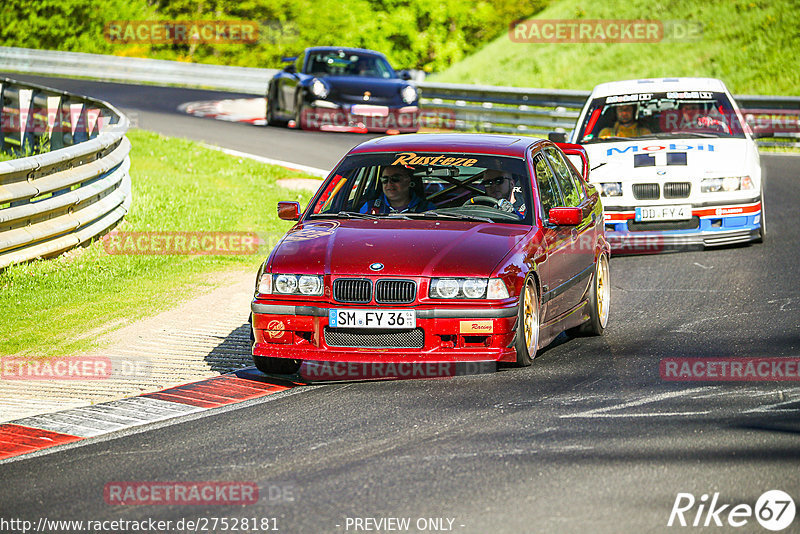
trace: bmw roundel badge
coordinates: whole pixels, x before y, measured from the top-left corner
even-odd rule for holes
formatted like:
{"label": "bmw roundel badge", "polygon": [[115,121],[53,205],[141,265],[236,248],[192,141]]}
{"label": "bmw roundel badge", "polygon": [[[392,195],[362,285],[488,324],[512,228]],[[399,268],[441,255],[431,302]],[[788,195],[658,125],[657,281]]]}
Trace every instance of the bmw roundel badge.
{"label": "bmw roundel badge", "polygon": [[373,271],[379,271],[383,270],[384,266],[382,263],[377,262],[372,264],[368,267]]}

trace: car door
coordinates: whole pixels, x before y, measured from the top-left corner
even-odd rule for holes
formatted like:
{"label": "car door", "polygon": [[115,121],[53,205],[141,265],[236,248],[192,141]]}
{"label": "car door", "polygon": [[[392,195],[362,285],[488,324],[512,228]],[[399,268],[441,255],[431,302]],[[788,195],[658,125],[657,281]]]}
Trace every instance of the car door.
{"label": "car door", "polygon": [[559,293],[560,289],[566,281],[566,274],[564,266],[564,255],[560,252],[569,237],[569,228],[549,224],[549,209],[563,205],[563,201],[552,170],[544,153],[540,150],[534,153],[531,159],[536,185],[537,204],[540,211],[539,215],[542,222],[543,243],[546,257],[545,261],[539,264],[542,289],[541,301],[543,313],[542,322],[546,322],[560,315],[563,311],[563,299]]}
{"label": "car door", "polygon": [[590,281],[594,263],[594,245],[596,241],[597,219],[592,200],[587,196],[581,180],[572,167],[568,165],[562,152],[554,146],[549,146],[542,149],[553,171],[555,180],[560,192],[563,203],[562,207],[581,207],[582,221],[576,226],[563,227],[564,244],[558,252],[563,255],[561,263],[565,279],[561,294],[563,296],[561,310],[567,311],[579,303]]}

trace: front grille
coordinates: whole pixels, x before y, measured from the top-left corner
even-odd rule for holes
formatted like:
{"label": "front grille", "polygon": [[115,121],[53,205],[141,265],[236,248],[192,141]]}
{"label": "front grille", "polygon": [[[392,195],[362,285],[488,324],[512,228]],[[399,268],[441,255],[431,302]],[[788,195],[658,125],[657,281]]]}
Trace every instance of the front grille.
{"label": "front grille", "polygon": [[669,182],[664,184],[664,198],[669,199],[689,198],[692,185],[688,182]]}
{"label": "front grille", "polygon": [[643,184],[633,184],[632,188],[634,197],[638,200],[652,200],[659,199],[660,195],[659,185],[654,183],[647,183]]}
{"label": "front grille", "polygon": [[356,303],[367,303],[371,301],[371,293],[372,285],[370,280],[364,279],[354,279],[340,278],[333,281],[333,299],[339,302]]}
{"label": "front grille", "polygon": [[364,348],[414,348],[419,349],[424,346],[424,332],[421,327],[405,331],[385,330],[367,331],[355,329],[341,329],[324,327],[325,343],[331,347]]}
{"label": "front grille", "polygon": [[415,300],[416,290],[416,285],[414,281],[408,280],[380,280],[376,283],[375,292],[375,298],[377,303],[410,303]]}
{"label": "front grille", "polygon": [[682,230],[690,230],[699,228],[699,217],[693,215],[692,219],[679,221],[672,221],[636,222],[632,219],[628,220],[627,223],[628,230],[632,232],[643,231],[659,231]]}

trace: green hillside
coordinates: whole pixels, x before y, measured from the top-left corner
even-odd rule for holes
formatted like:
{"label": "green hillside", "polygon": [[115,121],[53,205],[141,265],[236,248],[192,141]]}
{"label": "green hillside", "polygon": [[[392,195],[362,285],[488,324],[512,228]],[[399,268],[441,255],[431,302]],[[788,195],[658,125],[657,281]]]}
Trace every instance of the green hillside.
{"label": "green hillside", "polygon": [[[29,48],[94,53],[252,67],[282,67],[281,57],[299,54],[305,47],[321,45],[351,46],[380,50],[397,68],[414,68],[432,72],[442,70],[459,61],[506,31],[507,22],[515,18],[533,16],[544,8],[550,0],[531,0],[522,5],[515,0],[477,0],[467,3],[456,0],[103,0],[3,0],[0,12],[0,46],[15,46]],[[131,21],[252,21],[256,23],[257,42],[215,43],[160,43],[149,40],[112,40],[105,26],[113,22],[117,25]]]}
{"label": "green hillside", "polygon": [[528,87],[589,90],[598,83],[633,78],[676,76],[699,76],[721,78],[735,94],[800,95],[800,4],[799,0],[749,1],[692,0],[588,2],[584,0],[556,0],[535,19],[635,19],[700,22],[703,35],[695,41],[646,43],[548,43],[540,44],[512,42],[507,32],[473,55],[429,79],[431,81]]}

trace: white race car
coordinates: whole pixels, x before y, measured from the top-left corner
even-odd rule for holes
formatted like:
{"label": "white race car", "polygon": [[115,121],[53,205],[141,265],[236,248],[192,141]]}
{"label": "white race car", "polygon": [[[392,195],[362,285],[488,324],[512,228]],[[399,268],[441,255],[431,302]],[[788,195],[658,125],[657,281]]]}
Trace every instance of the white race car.
{"label": "white race car", "polygon": [[676,246],[721,245],[764,239],[763,180],[758,151],[752,135],[730,93],[720,80],[704,78],[666,78],[610,82],[595,87],[581,113],[570,141],[585,146],[592,167],[591,180],[601,193],[605,214],[606,234],[614,249],[620,252],[652,252]]}

